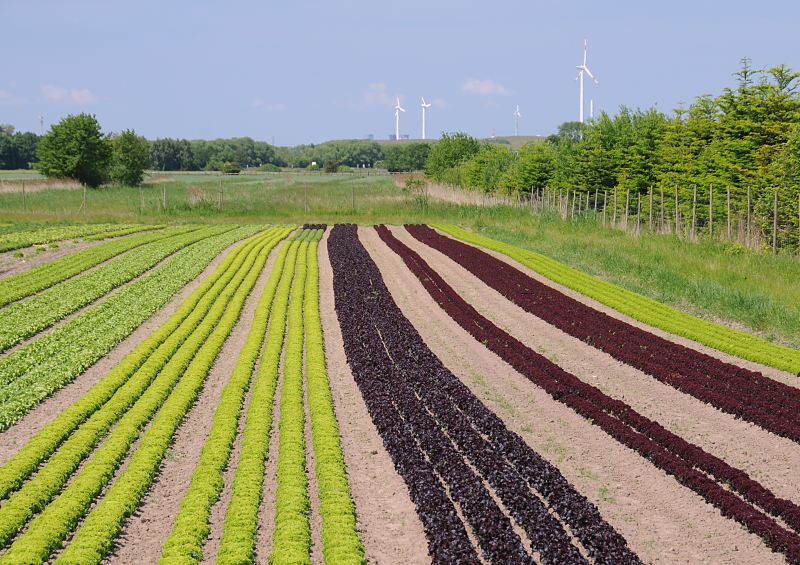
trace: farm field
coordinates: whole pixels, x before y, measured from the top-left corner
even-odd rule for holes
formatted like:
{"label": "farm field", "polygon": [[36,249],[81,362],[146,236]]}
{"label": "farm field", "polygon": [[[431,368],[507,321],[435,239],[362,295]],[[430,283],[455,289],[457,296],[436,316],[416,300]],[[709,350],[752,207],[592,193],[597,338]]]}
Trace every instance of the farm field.
{"label": "farm field", "polygon": [[[415,209],[419,223],[377,223],[406,211],[407,195],[392,192],[395,205],[375,195],[363,224],[292,223],[289,215],[246,219],[248,182],[264,184],[264,178],[241,179],[229,191],[236,223],[179,224],[165,211],[156,218],[122,212],[92,219],[100,223],[37,224],[35,217],[0,226],[0,564],[33,563],[800,563],[800,353],[790,338],[774,339],[666,305],[608,277],[598,278],[543,251],[509,243],[502,219],[491,227],[460,224],[457,213],[443,205]],[[310,180],[296,182],[334,183],[333,193],[311,193],[321,221],[348,221],[354,181],[369,187],[375,180]],[[307,207],[305,192],[275,182],[291,209]],[[174,214],[202,216],[202,200],[175,204]],[[215,180],[197,180],[210,195]],[[374,197],[364,188],[362,206]]]}

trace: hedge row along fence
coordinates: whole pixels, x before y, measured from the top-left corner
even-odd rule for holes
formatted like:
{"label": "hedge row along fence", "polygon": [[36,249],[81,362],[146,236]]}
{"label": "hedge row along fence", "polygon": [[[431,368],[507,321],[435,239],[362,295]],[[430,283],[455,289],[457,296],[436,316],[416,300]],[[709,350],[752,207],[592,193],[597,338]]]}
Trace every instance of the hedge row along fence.
{"label": "hedge row along fence", "polygon": [[442,252],[522,308],[570,335],[607,353],[622,362],[638,369],[671,386],[728,413],[754,423],[778,435],[800,442],[800,421],[796,418],[800,407],[800,390],[752,371],[722,361],[714,357],[675,343],[594,309],[526,275],[514,267],[471,245],[443,236],[425,226],[407,226],[408,231],[419,240]]}
{"label": "hedge row along fence", "polygon": [[[210,312],[163,367],[147,389],[119,420],[113,430],[76,475],[70,479],[70,469],[61,469],[62,485],[71,480],[62,491],[55,484],[49,496],[59,495],[48,504],[44,501],[32,508],[32,515],[42,508],[0,558],[0,562],[26,562],[47,560],[69,534],[83,521],[67,547],[55,560],[72,563],[99,563],[110,549],[125,520],[135,509],[148,489],[178,426],[196,398],[214,361],[238,319],[245,302],[278,238],[268,235],[257,238],[246,247],[247,253],[230,280],[215,296]],[[101,494],[125,458],[128,464],[90,512],[91,505]],[[30,481],[3,506],[1,513],[17,499],[24,500]],[[60,462],[56,457],[63,452],[63,446],[45,467],[53,469],[52,475],[57,475],[54,465]],[[139,443],[132,455],[128,455],[133,444],[138,439]],[[36,496],[40,489],[29,489],[29,496]],[[3,518],[0,525],[5,526],[7,522]],[[41,470],[32,481],[40,478]]]}
{"label": "hedge row along fence", "polygon": [[434,227],[460,240],[504,254],[557,283],[583,294],[635,319],[668,332],[688,338],[723,352],[796,374],[800,374],[800,351],[773,343],[748,333],[738,331],[679,312],[663,304],[610,283],[600,280],[543,255],[488,238],[452,225],[441,224]]}
{"label": "hedge row along fence", "polygon": [[[626,404],[607,395],[562,369],[525,345],[480,314],[460,296],[420,256],[397,239],[383,226],[377,229],[384,242],[400,256],[436,302],[460,325],[474,337],[558,401],[567,405],[624,445],[636,451],[719,509],[724,516],[734,519],[761,537],[770,548],[785,555],[792,562],[800,562],[800,507],[788,500],[780,499],[741,470],[736,469],[638,413]],[[426,236],[427,232],[414,226],[408,230]],[[494,271],[499,279],[507,274]],[[775,518],[783,520],[788,528],[777,522]]]}
{"label": "hedge row along fence", "polygon": [[[334,277],[335,303],[348,362],[373,420],[396,467],[407,484],[426,533],[431,558],[437,563],[478,562],[478,549],[486,560],[501,562],[532,561],[520,536],[514,531],[511,517],[521,526],[534,551],[545,561],[560,562],[639,563],[623,539],[600,515],[596,508],[573,488],[557,470],[527,446],[521,438],[506,428],[498,417],[484,406],[432,353],[392,299],[378,269],[358,239],[356,226],[335,225],[328,242]],[[479,546],[475,549],[467,532],[468,525]],[[493,489],[506,511],[495,500],[484,481]],[[530,489],[537,490],[544,503]]]}
{"label": "hedge row along fence", "polygon": [[160,309],[180,288],[197,277],[208,264],[227,247],[261,230],[259,226],[215,228],[217,234],[187,247],[172,256],[158,269],[139,279],[101,303],[92,307],[49,333],[0,359],[0,404],[0,431],[6,429],[44,399],[82,373],[129,335],[147,319]]}

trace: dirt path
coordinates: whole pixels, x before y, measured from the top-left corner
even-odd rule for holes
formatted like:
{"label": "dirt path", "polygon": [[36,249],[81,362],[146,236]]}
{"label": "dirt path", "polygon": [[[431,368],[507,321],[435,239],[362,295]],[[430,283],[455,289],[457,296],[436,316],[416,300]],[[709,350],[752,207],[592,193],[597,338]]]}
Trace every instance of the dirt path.
{"label": "dirt path", "polygon": [[140,326],[129,336],[85,372],[28,412],[25,417],[0,435],[0,464],[4,463],[49,422],[78,399],[104,376],[112,368],[167,320],[188,297],[222,262],[228,254],[243,242],[238,241],[224,250],[204,269],[200,275],[184,287],[158,312]]}
{"label": "dirt path", "polygon": [[613,397],[622,400],[642,414],[656,421],[671,431],[749,474],[778,495],[800,503],[800,483],[795,479],[800,465],[800,445],[788,439],[779,437],[751,423],[736,418],[673,388],[589,345],[559,330],[520,308],[443,254],[419,242],[402,229],[392,229],[395,236],[418,253],[435,268],[448,284],[482,314],[528,346],[542,354],[564,369]]}
{"label": "dirt path", "polygon": [[361,229],[359,235],[378,266],[395,300],[432,350],[487,406],[497,413],[509,428],[522,436],[531,447],[554,464],[575,487],[597,505],[606,520],[621,533],[645,562],[660,563],[781,563],[782,558],[770,552],[757,536],[748,534],[737,524],[721,516],[718,511],[632,451],[624,447],[564,405],[554,400],[496,356],[478,344],[435,303],[400,258],[385,246],[372,229]]}
{"label": "dirt path", "polygon": [[213,416],[228,378],[235,366],[252,324],[256,306],[269,278],[279,246],[271,252],[266,264],[246,301],[240,317],[226,341],[204,383],[203,388],[196,402],[184,419],[173,438],[172,445],[150,489],[135,514],[128,519],[118,539],[116,550],[106,561],[113,563],[156,563],[160,557],[163,544],[171,530],[182,500],[189,487],[192,474],[199,461],[202,448],[210,432]]}
{"label": "dirt path", "polygon": [[368,562],[378,564],[396,564],[429,563],[425,534],[404,482],[397,472],[370,417],[359,390],[347,364],[341,333],[334,307],[333,276],[327,249],[328,230],[319,246],[320,294],[320,312],[324,333],[326,356],[335,410],[340,430],[343,450],[356,509],[360,534]]}
{"label": "dirt path", "polygon": [[[697,342],[665,331],[643,323],[578,292],[561,285],[547,278],[504,254],[483,247],[475,246],[479,249],[516,268],[537,281],[547,285],[572,298],[597,310],[670,341],[696,350],[731,364],[759,372],[766,376],[795,387],[800,388],[800,378],[790,373],[743,359],[734,356],[709,347]],[[394,233],[407,233],[405,229],[398,228]],[[448,234],[442,233],[448,237],[453,237]]]}
{"label": "dirt path", "polygon": [[[57,242],[58,248],[53,250],[48,247],[45,251],[35,252],[36,246],[0,253],[0,279],[24,272],[38,266],[91,247],[105,243],[110,240],[92,241],[83,241],[65,240]],[[16,252],[22,252],[24,257],[13,257]]]}

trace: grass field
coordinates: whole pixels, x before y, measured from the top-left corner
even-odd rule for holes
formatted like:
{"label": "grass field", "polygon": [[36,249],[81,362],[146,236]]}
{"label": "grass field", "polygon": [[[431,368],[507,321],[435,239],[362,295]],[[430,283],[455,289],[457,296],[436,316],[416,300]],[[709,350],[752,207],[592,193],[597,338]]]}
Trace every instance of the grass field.
{"label": "grass field", "polygon": [[430,201],[426,203],[396,187],[388,175],[254,174],[232,176],[204,173],[153,173],[144,188],[113,187],[87,191],[87,211],[79,212],[83,196],[81,190],[47,190],[27,195],[24,209],[21,193],[0,194],[0,222],[81,221],[151,222],[237,222],[391,223],[453,223],[476,230],[488,236],[553,257],[573,267],[698,316],[739,328],[753,330],[767,339],[800,347],[800,287],[791,282],[800,279],[800,262],[795,256],[756,254],[731,245],[711,241],[689,244],[670,236],[652,235],[633,237],[617,230],[601,229],[591,222],[566,222],[553,215],[535,216],[512,207],[482,207]]}

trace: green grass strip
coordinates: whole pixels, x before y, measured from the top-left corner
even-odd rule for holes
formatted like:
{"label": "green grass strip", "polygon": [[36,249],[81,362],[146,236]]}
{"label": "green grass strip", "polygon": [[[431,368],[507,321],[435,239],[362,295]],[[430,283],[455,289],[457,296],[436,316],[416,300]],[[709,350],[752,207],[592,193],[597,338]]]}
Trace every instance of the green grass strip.
{"label": "green grass strip", "polygon": [[193,473],[190,486],[184,497],[169,538],[165,542],[160,563],[198,563],[203,557],[203,545],[210,531],[209,519],[212,506],[218,500],[224,484],[222,476],[229,460],[238,429],[238,424],[246,393],[251,382],[254,370],[261,352],[268,325],[272,305],[291,244],[283,246],[277,257],[264,290],[257,305],[250,330],[230,377],[224,388],[213,418],[211,430],[201,452],[199,462]]}
{"label": "green grass strip", "polygon": [[[108,403],[95,413],[89,421],[70,437],[40,471],[0,508],[0,547],[4,546],[34,514],[40,510],[56,495],[79,465],[91,452],[97,443],[112,425],[133,405],[137,416],[125,416],[128,422],[136,421],[142,426],[162,402],[175,383],[178,373],[169,369],[161,372],[152,387],[145,392],[157,372],[166,365],[171,368],[176,365],[185,368],[204,341],[213,330],[230,299],[231,291],[219,295],[215,294],[208,297],[215,302],[210,313],[202,319],[202,324],[196,327],[189,339],[173,357],[155,356],[148,360]],[[231,264],[236,276],[232,284],[238,286],[264,247],[271,249],[277,242],[269,237],[257,239],[247,246],[247,254],[240,256],[242,260]],[[134,404],[141,397],[146,399]]]}
{"label": "green grass strip", "polygon": [[72,277],[98,264],[132,249],[160,239],[184,233],[198,229],[197,227],[180,227],[169,229],[165,231],[149,232],[132,237],[109,242],[76,252],[18,274],[0,280],[0,307],[43,290]]}
{"label": "green grass strip", "polygon": [[286,318],[299,244],[293,240],[289,247],[289,251],[271,310],[268,333],[253,385],[243,433],[241,449],[232,484],[231,499],[225,515],[223,533],[217,555],[217,565],[253,563],[258,522],[258,513],[262,499],[265,463],[268,454],[273,414],[274,398],[278,380],[279,367],[286,329]]}
{"label": "green grass strip", "polygon": [[[0,352],[5,350],[51,326],[75,311],[100,299],[113,290],[155,267],[167,257],[190,245],[216,234],[216,228],[207,228],[165,238],[160,238],[117,257],[93,270],[74,277],[35,295],[10,305],[0,311]],[[5,384],[0,376],[0,385]]]}
{"label": "green grass strip", "polygon": [[318,241],[323,232],[318,229],[319,233],[308,247],[308,270],[306,279],[304,312],[305,320],[305,356],[307,391],[315,464],[315,471],[322,521],[322,546],[324,562],[332,564],[365,564],[364,549],[358,534],[355,508],[353,502],[341,445],[339,430],[334,410],[327,370],[322,326],[319,310],[319,269],[317,255]]}
{"label": "green grass strip", "polygon": [[[112,433],[58,498],[34,519],[0,559],[0,563],[32,562],[46,560],[75,527],[125,458],[131,445],[140,436],[140,431],[157,409],[156,414],[124,471],[89,515],[59,558],[62,562],[99,563],[110,548],[126,517],[133,512],[148,489],[176,429],[196,398],[213,363],[233,327],[267,257],[267,243],[262,243],[254,252],[220,295],[229,298],[218,302],[212,307],[219,311],[208,317],[220,319],[212,331],[194,334],[167,364],[149,389],[120,421]],[[198,351],[191,346],[193,341],[204,342]]]}
{"label": "green grass strip", "polygon": [[41,244],[68,239],[77,238],[103,233],[118,231],[131,228],[136,228],[140,231],[152,228],[146,225],[120,224],[80,224],[80,225],[46,227],[36,229],[7,233],[0,236],[0,252]]}
{"label": "green grass strip", "polygon": [[270,564],[297,564],[310,563],[311,537],[310,533],[308,481],[306,467],[303,361],[304,341],[303,302],[307,269],[307,258],[308,238],[306,234],[298,239],[301,243],[296,267],[292,293],[290,298],[287,321],[286,350],[284,356],[283,377],[280,398],[279,436],[273,544],[269,559]]}
{"label": "green grass strip", "polygon": [[83,372],[124,339],[148,318],[158,311],[180,288],[199,275],[212,259],[228,246],[258,231],[257,227],[248,226],[228,231],[194,244],[180,251],[159,269],[136,281],[107,300],[86,311],[69,322],[2,359],[0,363],[0,374],[4,375],[3,381],[10,381],[4,377],[10,373],[14,375],[13,382],[0,388],[0,432],[22,417],[33,406]]}
{"label": "green grass strip", "polygon": [[[228,255],[212,274],[203,281],[178,308],[172,316],[129,353],[96,384],[77,401],[61,413],[41,430],[16,454],[0,468],[0,500],[5,499],[22,484],[55,449],[83,423],[88,420],[87,429],[93,430],[97,438],[107,427],[105,422],[120,410],[127,409],[142,393],[163,366],[205,317],[220,292],[233,276],[258,238],[253,238],[239,246]],[[266,234],[281,238],[287,236],[288,230],[269,230]]]}
{"label": "green grass strip", "polygon": [[754,335],[736,330],[680,312],[666,305],[613,284],[596,278],[543,255],[516,247],[463,229],[453,225],[435,225],[436,228],[460,240],[503,253],[549,279],[589,297],[635,319],[673,334],[679,335],[732,355],[796,374],[800,374],[800,351],[770,342]]}

